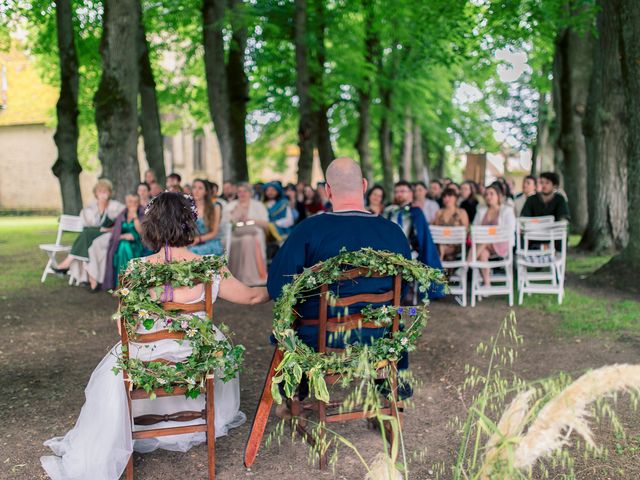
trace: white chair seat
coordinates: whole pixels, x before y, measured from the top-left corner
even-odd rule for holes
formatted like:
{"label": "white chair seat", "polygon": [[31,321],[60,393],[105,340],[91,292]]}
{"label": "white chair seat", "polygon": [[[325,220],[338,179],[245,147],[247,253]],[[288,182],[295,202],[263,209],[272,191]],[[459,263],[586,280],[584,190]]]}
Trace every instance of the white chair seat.
{"label": "white chair seat", "polygon": [[71,246],[67,245],[44,244],[43,244],[39,245],[39,247],[42,250],[52,252],[66,252],[71,250]]}

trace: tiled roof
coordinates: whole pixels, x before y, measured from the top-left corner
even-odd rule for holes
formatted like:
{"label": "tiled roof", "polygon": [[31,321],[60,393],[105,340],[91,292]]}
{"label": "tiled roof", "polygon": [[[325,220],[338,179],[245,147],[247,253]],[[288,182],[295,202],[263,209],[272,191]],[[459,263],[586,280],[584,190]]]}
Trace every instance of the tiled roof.
{"label": "tiled roof", "polygon": [[[0,126],[40,124],[45,124],[53,120],[58,94],[57,89],[43,82],[39,76],[31,59],[24,53],[13,48],[10,52],[0,52]],[[6,91],[3,90],[6,84]],[[6,108],[2,108],[4,103]]]}

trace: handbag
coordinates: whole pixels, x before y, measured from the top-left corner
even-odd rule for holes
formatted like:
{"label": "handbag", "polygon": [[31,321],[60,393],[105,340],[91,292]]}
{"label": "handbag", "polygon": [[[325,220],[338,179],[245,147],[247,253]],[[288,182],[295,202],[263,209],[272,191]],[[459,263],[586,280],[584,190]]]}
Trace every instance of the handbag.
{"label": "handbag", "polygon": [[241,221],[233,223],[233,235],[237,236],[256,235],[259,231],[256,225],[254,220],[248,220],[246,221]]}

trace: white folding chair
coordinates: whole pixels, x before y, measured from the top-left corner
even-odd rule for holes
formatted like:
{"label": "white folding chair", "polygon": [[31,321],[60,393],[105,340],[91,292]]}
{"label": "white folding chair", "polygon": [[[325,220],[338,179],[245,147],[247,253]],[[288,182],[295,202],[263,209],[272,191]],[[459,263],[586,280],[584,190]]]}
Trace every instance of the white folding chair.
{"label": "white folding chair", "polygon": [[[471,300],[471,307],[475,306],[477,297],[496,295],[508,295],[509,305],[513,307],[513,231],[499,226],[471,226],[471,255],[472,261],[468,264],[472,271]],[[509,245],[507,256],[492,258],[486,261],[478,261],[477,256],[478,245],[500,243],[506,241]],[[489,285],[480,285],[481,278],[480,269],[490,269]],[[490,271],[497,268],[504,269],[504,274],[500,274]]]}
{"label": "white folding chair", "polygon": [[446,270],[451,268],[455,272],[448,277],[450,290],[453,295],[457,295],[456,300],[465,308],[467,304],[467,274],[468,270],[466,241],[467,235],[466,227],[461,226],[455,227],[429,225],[429,227],[433,240],[436,245],[451,245],[460,247],[460,253],[456,255],[456,259],[452,260],[441,259],[442,267]]}
{"label": "white folding chair", "polygon": [[522,253],[523,245],[523,241],[522,232],[524,228],[528,227],[535,228],[536,226],[540,226],[547,225],[552,223],[556,220],[553,215],[545,215],[547,216],[531,217],[518,217],[516,224],[516,254]]}
{"label": "white folding chair", "polygon": [[523,303],[524,294],[538,293],[558,295],[558,304],[563,302],[568,228],[568,223],[565,219],[557,222],[536,226],[527,226],[523,231],[523,250],[518,256],[517,261],[519,300],[519,305]]}
{"label": "white folding chair", "polygon": [[61,242],[63,232],[82,232],[83,228],[82,220],[79,216],[67,215],[60,215],[57,235],[55,244],[40,244],[39,248],[47,253],[48,257],[48,260],[41,278],[42,284],[46,279],[47,275],[55,273],[52,268],[56,263],[56,254],[63,252],[69,252],[72,246],[68,245],[63,245]]}

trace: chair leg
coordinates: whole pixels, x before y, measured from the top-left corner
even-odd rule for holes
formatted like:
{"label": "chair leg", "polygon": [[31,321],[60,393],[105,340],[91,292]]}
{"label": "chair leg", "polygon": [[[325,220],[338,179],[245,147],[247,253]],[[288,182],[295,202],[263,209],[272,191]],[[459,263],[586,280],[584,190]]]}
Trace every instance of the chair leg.
{"label": "chair leg", "polygon": [[215,480],[215,420],[214,397],[214,378],[212,374],[208,374],[206,381],[206,405],[207,427],[207,443],[208,465],[208,476],[209,480]]}
{"label": "chair leg", "polygon": [[44,283],[51,267],[53,262],[51,257],[49,256],[50,257],[44,270],[41,279],[41,283]]}
{"label": "chair leg", "polygon": [[472,268],[472,272],[471,293],[471,307],[475,307],[476,305],[476,293],[477,285],[476,287],[477,281],[477,270],[476,268]]}
{"label": "chair leg", "polygon": [[125,476],[126,480],[133,480],[134,476],[133,465],[133,453],[132,453],[127,464],[125,472]]}

